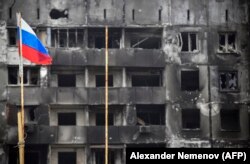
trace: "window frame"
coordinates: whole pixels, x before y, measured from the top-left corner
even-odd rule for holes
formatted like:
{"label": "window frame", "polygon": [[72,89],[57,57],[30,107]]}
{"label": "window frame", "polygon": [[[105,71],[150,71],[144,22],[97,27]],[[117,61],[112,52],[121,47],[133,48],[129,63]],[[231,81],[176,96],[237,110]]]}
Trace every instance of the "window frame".
{"label": "window frame", "polygon": [[[199,41],[198,36],[198,32],[192,31],[183,31],[181,32],[182,42],[181,53],[196,53],[200,51],[199,43],[198,43]],[[182,33],[187,33],[188,37],[188,44],[187,42],[188,46],[188,50],[187,51],[183,51],[183,47],[184,43],[182,35],[184,34]],[[192,50],[192,40],[190,35],[193,35],[191,34],[195,34],[196,48],[196,49],[192,51],[191,48]]]}
{"label": "window frame", "polygon": [[[23,76],[24,80],[23,85],[26,86],[40,86],[40,67],[36,67],[29,66],[25,67],[24,66],[23,72]],[[8,86],[20,86],[21,84],[21,82],[19,76],[19,67],[17,66],[8,66]],[[16,68],[17,70],[16,69],[17,73],[16,72],[17,76],[17,83],[15,84],[10,84],[9,73],[10,73],[9,70],[10,72],[9,68]],[[31,73],[32,69],[33,70],[37,71],[37,84],[32,84],[31,79],[32,78]],[[25,83],[25,78],[27,78],[27,83]],[[24,72],[27,71],[27,73]]]}
{"label": "window frame", "polygon": [[[74,27],[76,28],[71,27],[73,28],[52,28],[51,31],[51,47],[60,48],[71,48],[84,47],[85,45],[85,38],[84,40],[85,34],[85,30],[84,28],[80,28]],[[61,46],[60,41],[60,31],[61,31],[64,30],[66,31],[66,46]],[[72,29],[74,32],[73,32],[75,36],[74,41],[75,39],[75,46],[70,46],[70,42],[69,44],[70,38],[70,33],[72,33]],[[82,37],[82,43],[81,47],[78,43],[79,39],[78,41],[78,35],[79,37],[81,33]]]}
{"label": "window frame", "polygon": [[[227,32],[223,31],[224,32],[220,31],[222,32],[218,32],[218,51],[216,51],[220,54],[233,54],[237,53],[237,32],[233,31],[227,31],[229,32],[225,31]],[[232,35],[233,34],[235,38],[234,44],[235,48],[234,51],[236,52],[230,52],[228,51],[229,43],[228,44],[229,40],[229,35]],[[221,35],[224,35],[225,37],[225,52],[222,50],[220,50],[221,45],[220,43],[220,39]]]}

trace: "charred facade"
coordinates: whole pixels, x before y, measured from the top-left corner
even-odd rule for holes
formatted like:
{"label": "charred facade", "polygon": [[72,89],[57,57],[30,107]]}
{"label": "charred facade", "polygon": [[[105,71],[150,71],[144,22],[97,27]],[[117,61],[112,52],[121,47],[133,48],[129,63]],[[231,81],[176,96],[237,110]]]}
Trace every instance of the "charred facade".
{"label": "charred facade", "polygon": [[250,131],[250,96],[249,71],[250,31],[249,27],[250,15],[250,4],[248,0],[87,0],[63,0],[45,1],[41,0],[9,1],[0,0],[0,7],[0,147],[0,164],[15,164],[18,159],[17,138],[17,111],[20,107],[20,84],[18,76],[18,69],[19,59],[16,38],[16,22],[15,13],[20,10],[23,17],[34,29],[41,40],[48,50],[53,59],[53,64],[49,66],[35,65],[25,60],[24,72],[26,148],[26,163],[51,164],[77,163],[82,164],[101,164],[104,160],[104,95],[105,35],[104,26],[109,26],[109,137],[110,150],[109,157],[111,164],[120,164],[125,163],[125,147],[141,147],[145,146],[158,147],[249,147]]}

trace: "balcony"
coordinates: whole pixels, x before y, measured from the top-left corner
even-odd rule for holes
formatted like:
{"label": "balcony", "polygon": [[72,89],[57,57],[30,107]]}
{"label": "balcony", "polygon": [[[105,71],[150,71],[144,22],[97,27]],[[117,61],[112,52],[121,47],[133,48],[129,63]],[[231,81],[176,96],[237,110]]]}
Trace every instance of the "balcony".
{"label": "balcony", "polygon": [[[159,50],[145,49],[134,49],[128,48],[126,49],[109,49],[109,66],[132,67],[154,67],[163,68],[165,65],[165,60],[163,51],[158,49]],[[61,65],[82,66],[104,66],[105,64],[105,49],[72,49],[54,48],[50,48],[50,53],[53,57],[53,65]]]}
{"label": "balcony", "polygon": [[[105,126],[37,126],[32,127],[32,131],[27,132],[26,144],[86,144],[84,143],[93,144],[105,144]],[[149,141],[157,143],[166,143],[166,126],[155,125],[151,126],[147,126],[146,131],[142,130],[141,126],[109,126],[109,144],[120,144],[127,143],[125,144],[140,143],[148,143]],[[7,144],[17,144],[17,127],[12,126],[8,129],[7,140]]]}
{"label": "balcony", "polygon": [[[50,104],[82,104],[97,105],[105,103],[105,88],[85,88],[77,87],[79,88],[71,87],[67,88],[59,87],[44,88],[36,87],[24,87],[24,99],[25,105]],[[109,104],[126,104],[130,103],[139,104],[165,104],[165,87],[133,87],[129,88],[109,88]],[[13,104],[20,104],[20,87],[7,87],[7,99],[8,103]]]}

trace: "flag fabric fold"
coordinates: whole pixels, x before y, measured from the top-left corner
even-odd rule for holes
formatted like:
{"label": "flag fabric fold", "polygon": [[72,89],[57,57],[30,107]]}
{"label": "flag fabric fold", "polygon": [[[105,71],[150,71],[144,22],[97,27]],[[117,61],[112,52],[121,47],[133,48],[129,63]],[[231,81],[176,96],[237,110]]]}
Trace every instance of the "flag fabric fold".
{"label": "flag fabric fold", "polygon": [[[43,45],[30,26],[22,19],[21,20],[21,30],[20,30],[18,26],[18,43],[20,48],[20,43],[22,44],[22,56],[32,62],[38,64],[44,65],[48,65],[52,63],[52,59],[49,54],[47,50]],[[20,38],[20,33],[19,31],[21,31],[21,32],[22,37],[21,36]],[[22,39],[21,43],[19,40],[21,38],[23,38]]]}

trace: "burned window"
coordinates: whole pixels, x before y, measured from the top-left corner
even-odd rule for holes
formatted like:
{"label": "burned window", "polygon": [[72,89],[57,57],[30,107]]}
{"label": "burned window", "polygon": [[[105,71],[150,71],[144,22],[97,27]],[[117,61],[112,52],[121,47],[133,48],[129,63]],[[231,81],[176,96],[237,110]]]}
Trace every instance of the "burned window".
{"label": "burned window", "polygon": [[[95,76],[96,82],[96,87],[105,87],[105,75],[97,75]],[[109,87],[113,87],[113,75],[108,75],[108,85]]]}
{"label": "burned window", "polygon": [[16,46],[17,44],[16,39],[17,41],[17,29],[15,28],[8,28],[8,42],[9,46]]}
{"label": "burned window", "polygon": [[220,91],[237,91],[238,89],[238,75],[237,71],[223,71],[219,72],[219,79]]}
{"label": "burned window", "polygon": [[165,125],[165,109],[163,105],[136,105],[137,117],[137,124],[140,125]]}
{"label": "burned window", "polygon": [[225,131],[239,131],[240,129],[240,123],[239,114],[239,110],[233,109],[221,109],[220,113],[221,129]]}
{"label": "burned window", "polygon": [[[93,29],[89,29],[88,34],[88,47],[91,48],[95,48],[100,49],[105,48],[105,29],[103,28],[97,28]],[[108,48],[120,48],[121,30],[119,29],[109,28],[108,37]]]}
{"label": "burned window", "polygon": [[77,159],[77,153],[75,152],[58,152],[58,164],[76,164],[77,162],[76,163]]}
{"label": "burned window", "polygon": [[236,33],[232,32],[230,33],[220,33],[219,36],[219,52],[222,53],[235,53],[237,52],[236,47]]}
{"label": "burned window", "polygon": [[127,47],[135,48],[150,49],[160,49],[162,45],[162,41],[161,36],[162,30],[160,29],[151,29],[140,28],[136,29],[126,29],[126,39],[125,43]]}
{"label": "burned window", "polygon": [[[105,150],[103,149],[92,149],[93,155],[94,153],[94,158],[95,162],[92,163],[99,164],[104,164],[105,162]],[[109,161],[108,159],[108,164],[115,164],[115,151],[113,150],[109,150],[108,157]]]}
{"label": "burned window", "polygon": [[[96,113],[96,125],[99,126],[104,126],[105,124],[105,113],[103,112],[101,113]],[[112,126],[113,124],[114,126],[114,117],[113,113],[108,113],[108,125]]]}
{"label": "burned window", "polygon": [[52,29],[52,34],[51,41],[52,47],[83,47],[84,41],[84,31],[83,29],[79,29],[72,28],[68,29]]}
{"label": "burned window", "polygon": [[30,122],[36,121],[35,112],[35,111],[37,107],[38,106],[25,106],[25,111],[26,115],[25,115],[28,121],[32,121]]}
{"label": "burned window", "polygon": [[[23,73],[24,85],[39,85],[39,68],[35,67],[24,67]],[[8,84],[16,85],[20,84],[19,72],[19,68],[17,67],[8,67]]]}
{"label": "burned window", "polygon": [[76,125],[76,113],[58,113],[58,125],[67,126]]}
{"label": "burned window", "polygon": [[181,34],[183,44],[182,46],[182,50],[180,51],[185,52],[193,52],[198,50],[198,40],[197,33],[183,32]]}
{"label": "burned window", "polygon": [[184,91],[194,91],[199,90],[199,70],[186,70],[184,71],[185,70],[181,71],[181,90]]}
{"label": "burned window", "polygon": [[198,109],[182,109],[182,128],[185,129],[199,129],[200,127],[200,110]]}
{"label": "burned window", "polygon": [[58,86],[61,87],[75,87],[76,85],[76,74],[58,74]]}
{"label": "burned window", "polygon": [[161,86],[161,79],[160,75],[132,75],[132,86],[135,87],[141,87],[145,86],[152,87]]}

